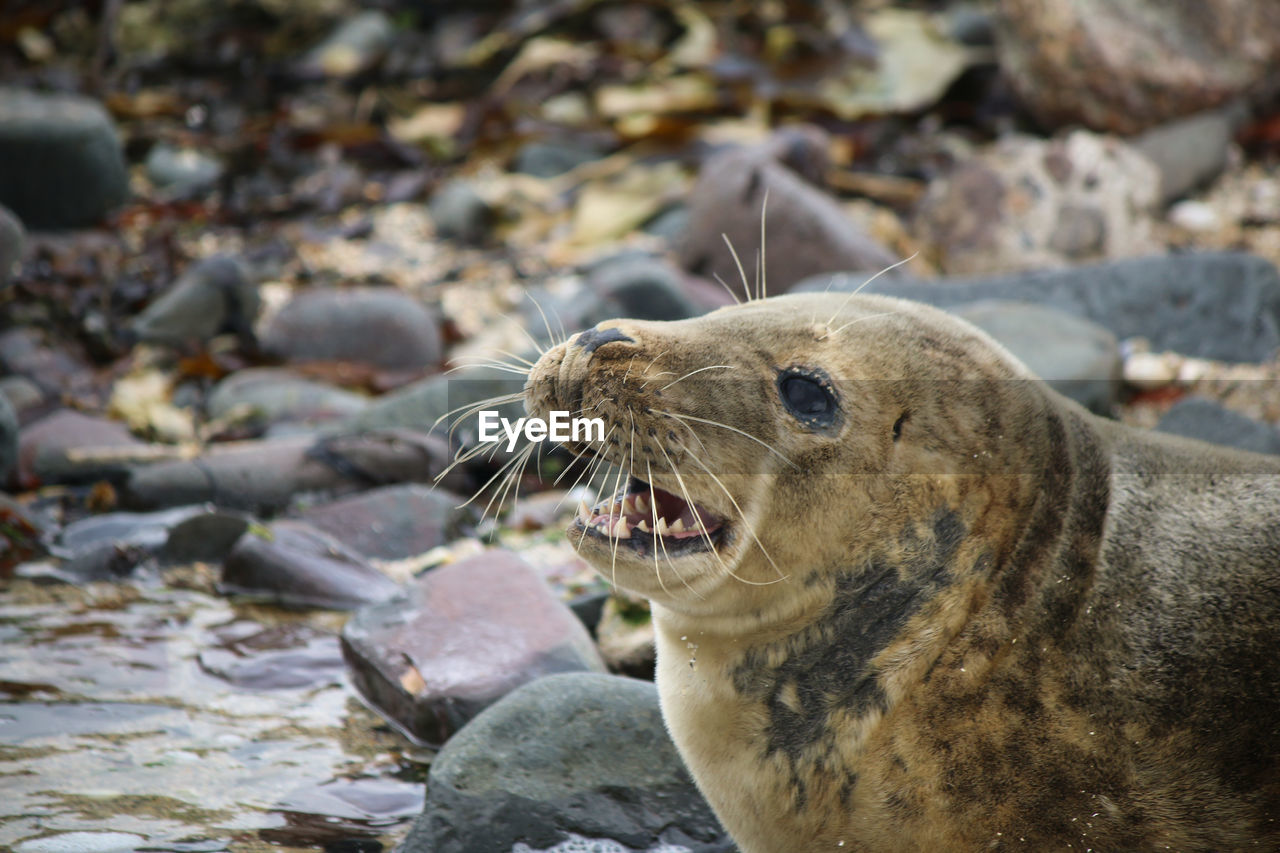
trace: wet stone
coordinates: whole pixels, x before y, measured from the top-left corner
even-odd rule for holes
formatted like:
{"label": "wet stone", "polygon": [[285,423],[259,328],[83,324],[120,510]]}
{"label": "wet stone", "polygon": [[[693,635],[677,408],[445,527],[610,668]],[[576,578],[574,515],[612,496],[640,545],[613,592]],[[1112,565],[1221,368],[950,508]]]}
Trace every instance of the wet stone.
{"label": "wet stone", "polygon": [[134,545],[149,551],[156,551],[168,541],[171,529],[183,522],[206,512],[206,508],[201,506],[186,506],[148,513],[115,512],[92,516],[68,524],[59,532],[53,554],[69,556],[103,544]]}
{"label": "wet stone", "polygon": [[1225,408],[1211,400],[1193,397],[1179,401],[1162,416],[1156,427],[1160,431],[1248,451],[1267,454],[1280,454],[1280,431],[1270,425]]}
{"label": "wet stone", "polygon": [[436,316],[418,300],[391,288],[318,288],[301,292],[284,305],[262,333],[261,342],[266,351],[287,361],[349,361],[391,370],[419,370],[436,366],[442,358],[442,344]]}
{"label": "wet stone", "polygon": [[496,550],[432,570],[411,584],[406,597],[360,610],[345,625],[341,639],[352,682],[371,705],[409,737],[434,746],[444,742],[476,714],[519,685],[549,673],[605,669],[585,628],[567,607],[557,599],[536,571],[512,552]]}
{"label": "wet stone", "polygon": [[38,329],[19,326],[0,333],[0,368],[10,374],[23,377],[35,384],[44,394],[54,397],[83,392],[92,386],[92,371],[85,362],[64,347],[49,346]]}
{"label": "wet stone", "polygon": [[1047,15],[1042,0],[1001,0],[997,17],[1002,38],[997,39],[999,62],[1006,78],[1026,105],[1050,128],[1078,123],[1095,129],[1130,134],[1174,118],[1216,106],[1265,79],[1280,54],[1280,6],[1248,0],[1063,0]]}
{"label": "wet stone", "polygon": [[955,274],[976,274],[1062,266],[1157,251],[1158,246],[1151,229],[1159,194],[1159,175],[1155,166],[1131,146],[1115,139],[1075,130],[1064,138],[1049,140],[1010,134],[959,165],[948,175],[932,183],[915,216],[914,227],[920,237],[935,248],[944,271]]}
{"label": "wet stone", "polygon": [[132,331],[140,341],[173,345],[207,340],[221,332],[233,332],[246,339],[252,337],[252,326],[260,308],[260,296],[244,265],[238,259],[225,255],[215,255],[192,265],[157,299],[148,306],[132,323]]}
{"label": "wet stone", "polygon": [[[433,435],[448,435],[455,416],[448,414],[456,409],[459,413],[486,399],[521,392],[524,379],[496,369],[485,367],[468,367],[448,374],[433,376],[405,386],[381,397],[348,423],[352,431],[397,428],[433,430]],[[478,430],[477,419],[473,417],[459,423],[452,433],[452,439],[468,444],[473,441]],[[524,416],[523,406],[519,401],[491,407],[502,416],[512,419]]]}
{"label": "wet stone", "polygon": [[22,376],[7,376],[0,379],[0,396],[4,396],[20,420],[31,411],[40,406],[45,400],[44,394],[40,387],[30,380]]}
{"label": "wet stone", "polygon": [[25,230],[21,222],[12,211],[0,204],[0,289],[9,283],[17,265],[21,261],[25,240]]}
{"label": "wet stone", "polygon": [[176,195],[188,195],[204,191],[217,182],[223,174],[223,166],[216,158],[195,149],[178,147],[158,142],[148,153],[145,165],[147,175],[153,185]]}
{"label": "wet stone", "polygon": [[558,142],[531,142],[524,145],[517,151],[512,167],[512,171],[542,178],[551,178],[569,171],[576,167],[601,158],[606,153],[602,147],[565,140]]}
{"label": "wet stone", "polygon": [[[873,281],[861,292],[882,294],[928,303],[944,309],[986,299],[1017,300],[1051,307],[1089,320],[1111,331],[1120,340],[1141,336],[1151,342],[1152,349],[1223,361],[1258,363],[1271,359],[1280,345],[1280,272],[1265,259],[1241,253],[1198,253],[1142,258],[1062,270],[1040,271],[988,278],[945,278],[929,281]],[[817,276],[798,289],[848,291],[864,285],[865,275]]]}
{"label": "wet stone", "polygon": [[76,95],[38,93],[14,88],[0,88],[0,162],[6,165],[0,172],[0,202],[17,214],[29,229],[56,229],[80,227],[96,224],[128,196],[128,182],[125,163],[115,125],[104,108],[96,101]]}
{"label": "wet stone", "polygon": [[364,486],[368,483],[356,472],[345,472],[312,455],[314,440],[306,435],[279,439],[214,446],[197,458],[157,462],[131,469],[121,489],[121,503],[132,509],[147,509],[207,502],[222,508],[264,512],[283,510],[298,493],[342,491]]}
{"label": "wet stone", "polygon": [[858,228],[846,215],[835,199],[812,186],[762,150],[741,150],[718,154],[705,164],[689,197],[690,228],[676,250],[680,265],[686,270],[709,279],[718,276],[737,292],[742,286],[740,270],[724,241],[727,236],[738,255],[753,293],[755,289],[755,255],[760,243],[762,206],[768,193],[765,229],[766,278],[769,294],[785,293],[801,279],[822,273],[858,270],[880,270],[900,260]]}
{"label": "wet stone", "polygon": [[624,252],[598,261],[588,270],[586,283],[589,289],[602,299],[599,308],[603,315],[598,317],[583,317],[576,325],[582,328],[588,328],[603,320],[619,316],[662,321],[685,319],[701,312],[682,290],[680,272],[662,259],[642,253]]}
{"label": "wet stone", "polygon": [[387,601],[400,593],[400,587],[388,577],[365,563],[362,558],[332,538],[301,522],[284,520],[275,522],[265,529],[251,528],[241,536],[224,562],[221,587],[224,592],[269,600],[287,606],[351,610],[370,603]]}
{"label": "wet stone", "polygon": [[493,851],[597,850],[621,853],[671,848],[697,853],[730,853],[736,849],[687,774],[663,724],[654,684],[605,674],[575,673],[544,677],[513,692],[473,720],[444,747],[431,765],[425,808],[401,848],[402,853],[485,853]]}
{"label": "wet stone", "polygon": [[461,468],[444,473],[453,461],[451,451],[443,430],[433,434],[422,431],[387,427],[362,429],[357,432],[339,434],[321,438],[308,452],[309,458],[323,462],[332,468],[372,485],[384,485],[405,482],[429,483],[442,490],[470,492],[471,488]]}
{"label": "wet stone", "polygon": [[104,458],[97,462],[80,460],[75,454],[91,449],[140,448],[144,443],[132,436],[124,425],[118,422],[85,415],[65,408],[25,426],[20,432],[18,475],[20,485],[27,488],[40,484],[86,482],[120,475],[124,469],[121,463]]}
{"label": "wet stone", "polygon": [[459,522],[469,514],[456,508],[466,499],[421,485],[407,484],[378,488],[301,511],[299,518],[337,539],[367,558],[397,560],[417,555],[446,543],[457,533]]}
{"label": "wet stone", "polygon": [[394,31],[391,20],[381,11],[369,10],[348,17],[320,44],[311,50],[299,63],[299,73],[305,77],[348,77],[369,69],[384,55],[391,43]]}
{"label": "wet stone", "polygon": [[215,643],[205,647],[199,654],[199,664],[204,671],[238,687],[255,690],[302,688],[341,683],[343,663],[337,635],[300,623],[289,623],[268,627],[253,622],[241,621],[217,628]]}
{"label": "wet stone", "polygon": [[17,464],[19,451],[19,424],[17,415],[7,396],[0,394],[0,487],[4,487],[7,483]]}
{"label": "wet stone", "polygon": [[62,833],[22,842],[14,847],[15,853],[133,853],[147,840],[142,837],[131,833],[81,831]]}
{"label": "wet stone", "polygon": [[291,423],[323,423],[355,415],[368,406],[368,399],[362,395],[320,382],[306,379],[290,371],[276,368],[250,368],[230,374],[214,388],[207,401],[207,412],[211,418],[224,418],[237,411],[247,411],[264,424]]}
{"label": "wet stone", "polygon": [[1115,403],[1122,365],[1118,342],[1112,333],[1095,323],[1052,308],[1021,302],[991,300],[956,307],[950,312],[986,331],[1054,389],[1098,414],[1109,415]]}
{"label": "wet stone", "polygon": [[481,244],[487,239],[496,220],[496,213],[482,197],[466,181],[454,180],[445,183],[434,192],[428,203],[428,209],[439,237],[450,239],[455,239],[468,244]]}
{"label": "wet stone", "polygon": [[172,564],[187,564],[195,562],[218,563],[224,560],[235,543],[246,530],[251,520],[248,516],[234,512],[211,509],[178,522],[171,527],[159,555],[164,562]]}
{"label": "wet stone", "polygon": [[1158,167],[1161,178],[1161,201],[1168,204],[1216,177],[1225,167],[1234,132],[1232,116],[1227,109],[1202,113],[1163,124],[1148,130],[1133,141],[1134,147]]}

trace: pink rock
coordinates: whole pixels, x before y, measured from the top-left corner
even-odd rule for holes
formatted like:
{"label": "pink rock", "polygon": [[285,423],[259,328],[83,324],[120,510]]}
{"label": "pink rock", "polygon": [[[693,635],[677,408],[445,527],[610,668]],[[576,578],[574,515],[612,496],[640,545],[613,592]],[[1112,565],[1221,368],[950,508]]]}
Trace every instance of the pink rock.
{"label": "pink rock", "polygon": [[547,674],[571,671],[605,671],[605,667],[583,624],[553,594],[535,570],[512,552],[495,550],[428,572],[410,586],[407,598],[367,607],[356,613],[343,629],[342,646],[353,683],[373,707],[412,739],[434,745],[441,744],[477,713],[520,685]]}

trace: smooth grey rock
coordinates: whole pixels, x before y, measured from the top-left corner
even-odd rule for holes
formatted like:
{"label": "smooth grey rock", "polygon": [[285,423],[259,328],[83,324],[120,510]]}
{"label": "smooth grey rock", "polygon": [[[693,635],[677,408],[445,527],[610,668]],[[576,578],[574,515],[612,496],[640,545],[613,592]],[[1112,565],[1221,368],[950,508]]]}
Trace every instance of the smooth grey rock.
{"label": "smooth grey rock", "polygon": [[[63,409],[24,426],[19,435],[19,454],[18,471],[19,485],[26,488],[42,485],[90,482],[100,479],[117,479],[125,473],[127,463],[112,458],[110,451],[141,447],[144,443],[133,437],[125,426],[118,422],[87,416],[73,410]],[[77,458],[90,450],[107,452],[87,458]]]}
{"label": "smooth grey rock", "polygon": [[643,225],[643,232],[665,239],[671,245],[676,245],[683,237],[690,227],[691,221],[689,210],[684,204],[673,206],[659,213]]}
{"label": "smooth grey rock", "polygon": [[[1031,272],[991,278],[946,278],[929,281],[873,281],[862,291],[914,300],[945,308],[986,299],[1019,300],[1052,307],[1090,320],[1110,330],[1119,340],[1145,336],[1156,351],[1171,350],[1187,355],[1232,362],[1261,362],[1270,359],[1280,345],[1280,272],[1263,258],[1240,253],[1204,253],[1148,257],[1062,270]],[[848,291],[863,285],[866,275],[847,275],[813,277],[796,288],[809,291]]]}
{"label": "smooth grey rock", "polygon": [[460,521],[470,514],[458,508],[466,499],[418,484],[404,484],[374,489],[303,510],[299,515],[302,520],[335,538],[365,557],[386,560],[399,560],[417,555],[444,544],[457,532]]}
{"label": "smooth grey rock", "polygon": [[1233,122],[1225,111],[1211,111],[1180,119],[1157,126],[1145,132],[1133,141],[1134,147],[1157,165],[1161,175],[1161,203],[1168,204],[1217,176],[1226,165],[1227,155],[1233,136]]}
{"label": "smooth grey rock", "polygon": [[605,319],[616,317],[655,320],[679,320],[697,315],[700,311],[682,290],[680,272],[663,259],[642,253],[624,252],[598,261],[588,270],[586,283],[589,289],[601,298],[604,304],[600,307],[605,315],[597,319],[587,318],[582,327],[587,328]]}
{"label": "smooth grey rock", "polygon": [[139,510],[208,502],[222,508],[268,513],[282,510],[298,493],[342,491],[366,486],[358,473],[341,471],[311,453],[315,439],[307,436],[292,437],[211,447],[200,457],[155,463],[131,469],[120,491],[122,504]]}
{"label": "smooth grey rock", "polygon": [[530,142],[520,147],[515,156],[511,171],[541,178],[551,178],[569,171],[578,166],[600,159],[606,153],[602,147],[577,143],[571,140],[567,140],[560,142]]}
{"label": "smooth grey rock", "polygon": [[443,430],[436,434],[407,429],[381,428],[329,436],[320,439],[309,451],[309,457],[324,462],[336,470],[346,472],[372,485],[386,485],[405,482],[427,483],[446,491],[468,491],[471,487],[459,467],[445,473],[452,463],[453,456]]}
{"label": "smooth grey rock", "polygon": [[19,453],[19,421],[14,408],[4,394],[0,394],[0,489],[6,486],[17,464]]}
{"label": "smooth grey rock", "polygon": [[[676,249],[681,268],[710,279],[718,276],[737,292],[741,287],[744,272],[753,295],[756,287],[756,256],[761,245],[761,220],[766,192],[768,197],[765,231],[765,276],[768,294],[786,293],[797,282],[816,274],[852,270],[881,270],[900,260],[859,229],[846,215],[835,199],[825,194],[773,159],[773,152],[766,149],[729,151],[715,156],[704,165],[688,200],[691,227]],[[742,264],[742,274],[725,242],[727,237]]]}
{"label": "smooth grey rock", "polygon": [[173,146],[166,143],[156,143],[148,153],[145,164],[146,174],[155,187],[180,195],[197,193],[213,186],[222,176],[224,169],[219,160],[198,150]]}
{"label": "smooth grey rock", "polygon": [[394,29],[390,18],[380,10],[367,10],[353,15],[341,22],[323,42],[312,49],[300,62],[299,70],[303,76],[348,77],[369,69],[385,54],[392,41]]}
{"label": "smooth grey rock", "polygon": [[536,570],[510,551],[492,550],[427,572],[409,585],[407,597],[360,610],[345,625],[341,639],[352,682],[371,705],[409,737],[433,745],[441,744],[476,714],[518,686],[548,673],[582,670],[604,671],[604,664],[583,625],[553,593]]}
{"label": "smooth grey rock", "polygon": [[1280,454],[1280,431],[1270,425],[1225,408],[1209,399],[1193,397],[1176,402],[1159,420],[1156,430],[1254,452],[1268,454]]}
{"label": "smooth grey rock", "polygon": [[23,376],[6,376],[0,379],[0,396],[4,396],[20,420],[27,411],[36,408],[45,401],[45,395],[38,385]]}
{"label": "smooth grey rock", "polygon": [[956,306],[951,312],[984,330],[1008,349],[1034,372],[1056,390],[1098,414],[1109,415],[1115,402],[1122,368],[1122,361],[1117,340],[1112,333],[1095,323],[1055,309],[1023,302],[992,300]]}
{"label": "smooth grey rock", "polygon": [[337,635],[303,623],[286,623],[269,627],[246,621],[237,621],[217,628],[218,643],[201,648],[198,658],[201,669],[238,687],[250,690],[294,689],[341,683],[343,663]]}
{"label": "smooth grey rock", "polygon": [[313,607],[340,610],[353,610],[367,604],[390,600],[401,593],[401,587],[385,575],[363,562],[362,558],[334,539],[301,522],[284,520],[275,522],[265,529],[252,527],[239,538],[224,562],[221,587],[225,592],[266,598],[286,606]]}
{"label": "smooth grey rock", "polygon": [[29,229],[58,229],[94,225],[128,196],[128,180],[123,154],[114,123],[98,101],[74,95],[38,93],[14,88],[0,88],[0,179],[0,202],[13,210]]}
{"label": "smooth grey rock", "polygon": [[132,323],[132,330],[140,341],[172,345],[198,341],[205,341],[222,332],[232,332],[251,340],[253,323],[260,309],[261,302],[256,283],[251,280],[245,266],[235,258],[225,255],[215,255],[193,264],[159,297],[149,305]]}
{"label": "smooth grey rock", "polygon": [[61,530],[50,552],[58,556],[70,556],[104,544],[137,546],[150,552],[157,551],[169,538],[170,530],[182,522],[208,511],[204,506],[186,506],[148,513],[114,512],[91,516],[71,523]]}
{"label": "smooth grey rock", "polygon": [[65,396],[92,395],[94,390],[94,376],[91,367],[64,341],[51,346],[46,341],[44,335],[38,328],[19,326],[0,333],[0,369],[12,375],[24,377],[34,383],[44,395],[57,399]]}
{"label": "smooth grey rock", "polygon": [[210,418],[223,418],[237,409],[247,409],[252,412],[254,419],[266,424],[286,422],[320,423],[350,417],[364,410],[369,404],[368,397],[320,382],[307,379],[286,369],[268,368],[250,368],[235,372],[221,381],[210,393],[206,405]]}
{"label": "smooth grey rock", "polygon": [[248,515],[211,508],[206,511],[182,520],[171,527],[159,555],[163,561],[173,564],[183,564],[195,562],[220,563],[225,559],[237,540],[244,534],[252,520]]}
{"label": "smooth grey rock", "polygon": [[[378,399],[367,409],[347,422],[352,431],[392,428],[404,428],[431,432],[465,444],[473,443],[478,431],[478,420],[475,414],[462,418],[467,409],[488,399],[521,392],[524,382],[520,377],[487,367],[470,367],[444,375],[434,376],[405,386]],[[517,401],[491,406],[505,418],[523,417],[523,403]]]}
{"label": "smooth grey rock", "polygon": [[424,810],[401,848],[401,853],[487,853],[517,849],[618,852],[676,849],[699,853],[729,853],[736,849],[689,777],[664,727],[653,684],[618,676],[578,673],[548,676],[520,688],[478,716],[446,745],[431,764]]}
{"label": "smooth grey rock", "polygon": [[0,204],[0,288],[5,287],[10,281],[17,265],[21,261],[25,240],[25,230],[21,222],[14,213]]}
{"label": "smooth grey rock", "polygon": [[442,357],[442,343],[437,317],[419,301],[394,288],[318,288],[301,292],[284,305],[262,333],[261,341],[265,351],[288,361],[349,361],[386,369],[415,371],[438,365]]}
{"label": "smooth grey rock", "polygon": [[441,185],[432,195],[428,204],[428,211],[435,224],[437,234],[443,238],[456,239],[469,244],[481,244],[487,239],[496,220],[496,213],[483,198],[465,181],[453,180]]}

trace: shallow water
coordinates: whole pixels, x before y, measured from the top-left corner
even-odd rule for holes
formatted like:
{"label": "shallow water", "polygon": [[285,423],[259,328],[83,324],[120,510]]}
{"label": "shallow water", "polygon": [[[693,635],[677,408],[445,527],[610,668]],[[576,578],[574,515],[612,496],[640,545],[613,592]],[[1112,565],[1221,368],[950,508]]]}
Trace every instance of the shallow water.
{"label": "shallow water", "polygon": [[342,842],[341,848],[361,852],[399,841],[422,806],[425,761],[360,703],[345,678],[336,633],[347,615],[321,612],[294,613],[270,607],[232,603],[216,595],[195,570],[151,583],[90,585],[83,588],[16,581],[0,592],[0,846],[22,852],[135,849],[198,851],[310,848]]}

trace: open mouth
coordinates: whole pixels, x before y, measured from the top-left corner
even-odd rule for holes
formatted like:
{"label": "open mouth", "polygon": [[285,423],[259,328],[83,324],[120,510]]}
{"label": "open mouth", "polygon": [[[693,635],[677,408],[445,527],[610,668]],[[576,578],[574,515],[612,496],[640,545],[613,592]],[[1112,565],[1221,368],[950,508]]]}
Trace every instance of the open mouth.
{"label": "open mouth", "polygon": [[700,506],[633,477],[621,494],[590,509],[583,503],[579,505],[575,526],[583,527],[587,535],[618,542],[618,547],[629,547],[643,555],[653,550],[669,555],[708,550],[722,542],[728,529],[726,521]]}

